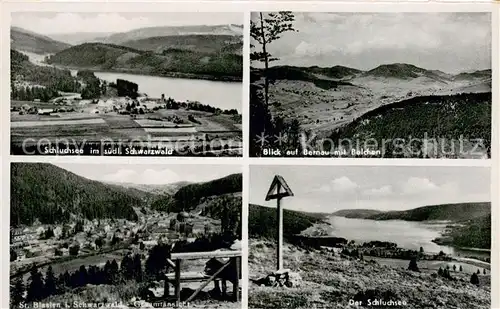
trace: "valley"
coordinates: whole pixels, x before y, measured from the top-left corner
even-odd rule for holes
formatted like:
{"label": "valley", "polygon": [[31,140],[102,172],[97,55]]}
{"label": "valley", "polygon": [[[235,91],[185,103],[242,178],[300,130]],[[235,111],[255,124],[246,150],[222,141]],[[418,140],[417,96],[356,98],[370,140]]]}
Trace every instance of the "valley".
{"label": "valley", "polygon": [[[13,164],[12,183],[10,267],[11,293],[13,301],[57,303],[63,303],[68,299],[80,302],[114,302],[133,303],[140,300],[152,303],[166,300],[161,275],[169,272],[166,261],[171,252],[184,252],[226,250],[237,250],[241,239],[241,174],[234,174],[207,182],[193,183],[182,182],[160,185],[108,183],[90,180],[50,164],[19,163]],[[183,272],[201,272],[206,261],[194,261],[183,264]],[[45,285],[50,290],[39,295],[33,290],[38,274],[43,277],[41,289]],[[207,287],[203,292],[205,296],[195,299],[195,303],[213,303],[218,296],[207,297],[211,287]],[[112,272],[115,279],[108,281],[99,277],[101,271]],[[89,294],[96,286],[103,287],[100,295]],[[195,289],[197,284],[183,285],[183,294],[191,288]],[[135,260],[135,267],[127,264],[129,259]],[[49,281],[54,279],[54,286],[49,288]],[[87,279],[78,279],[84,272]],[[229,302],[226,306],[231,307],[237,304]],[[144,295],[153,293],[153,298]]]}
{"label": "valley", "polygon": [[[160,155],[225,156],[238,156],[242,150],[241,106],[242,38],[237,26],[195,26],[189,27],[155,27],[135,32],[115,33],[105,37],[79,36],[89,41],[70,45],[36,33],[15,27],[11,29],[12,48],[11,53],[11,152],[18,154],[40,154],[132,155],[144,147]],[[63,36],[69,43],[79,39],[75,36]],[[123,87],[118,85],[123,80],[130,89],[124,91]],[[39,144],[44,137],[45,143]]]}
{"label": "valley", "polygon": [[[491,109],[491,70],[462,73],[453,75],[434,70],[428,70],[406,63],[382,64],[371,70],[363,71],[342,66],[324,67],[308,67],[278,66],[270,67],[267,74],[272,82],[269,88],[269,112],[277,119],[298,121],[301,131],[307,135],[307,140],[311,140],[313,148],[326,150],[351,149],[359,147],[382,150],[384,157],[418,157],[483,158],[489,156]],[[263,94],[264,81],[262,69],[253,69],[254,83]],[[394,143],[395,138],[405,140],[404,145],[391,145],[395,148],[409,148],[398,152],[383,143],[384,140]],[[421,145],[412,145],[407,141],[412,138],[421,140]],[[459,153],[457,143],[466,150]],[[331,140],[335,144],[331,149],[327,145]],[[347,140],[351,143],[343,145],[341,140]],[[480,145],[474,140],[481,140]]]}
{"label": "valley", "polygon": [[[480,228],[470,229],[487,216],[491,216],[489,203],[465,203],[427,206],[406,211],[390,212],[361,209],[349,209],[330,214],[321,214],[284,210],[284,268],[302,278],[291,287],[283,288],[260,283],[276,265],[276,233],[273,225],[268,223],[276,219],[276,209],[250,204],[249,219],[249,235],[250,239],[249,258],[249,308],[273,308],[278,305],[293,308],[325,307],[332,308],[357,308],[353,300],[366,303],[370,298],[388,302],[404,302],[398,308],[408,306],[415,308],[461,306],[467,304],[472,308],[488,308],[491,283],[490,268],[490,230],[487,222]],[[445,243],[435,242],[435,237],[448,233],[452,240]],[[417,255],[418,272],[410,270],[408,264]],[[479,286],[469,283],[472,272],[479,274]],[[478,232],[485,240],[484,245],[476,241]],[[461,248],[461,242],[467,239],[469,248]],[[446,269],[450,275],[441,276]]]}

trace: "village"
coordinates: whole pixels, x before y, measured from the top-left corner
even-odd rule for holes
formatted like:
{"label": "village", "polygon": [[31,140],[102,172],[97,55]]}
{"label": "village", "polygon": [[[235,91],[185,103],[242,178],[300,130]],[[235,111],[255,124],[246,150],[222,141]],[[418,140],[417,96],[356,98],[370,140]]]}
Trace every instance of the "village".
{"label": "village", "polygon": [[220,155],[238,153],[242,152],[242,119],[237,110],[223,110],[195,101],[185,101],[179,102],[162,94],[160,98],[152,98],[143,93],[116,93],[115,89],[108,84],[106,94],[94,99],[85,99],[83,95],[76,93],[60,93],[58,97],[42,102],[39,98],[28,101],[11,100],[11,131],[12,151],[27,151],[21,149],[24,145],[33,146],[40,139],[54,143],[68,138],[84,144],[111,141],[115,143],[147,140],[153,144],[174,145],[175,149],[185,149],[195,151],[200,148],[218,152]]}
{"label": "village", "polygon": [[[154,213],[140,216],[138,223],[122,219],[78,220],[72,223],[49,225],[35,224],[31,226],[12,228],[11,233],[11,277],[25,274],[34,265],[41,267],[52,265],[55,271],[59,270],[62,272],[85,265],[85,259],[89,258],[89,263],[97,264],[106,262],[109,253],[113,253],[124,256],[131,252],[145,254],[152,248],[160,243],[170,243],[180,240],[192,242],[202,235],[207,235],[220,232],[220,221],[183,212],[176,214]],[[98,261],[101,254],[103,261]],[[78,263],[71,262],[78,259]]]}

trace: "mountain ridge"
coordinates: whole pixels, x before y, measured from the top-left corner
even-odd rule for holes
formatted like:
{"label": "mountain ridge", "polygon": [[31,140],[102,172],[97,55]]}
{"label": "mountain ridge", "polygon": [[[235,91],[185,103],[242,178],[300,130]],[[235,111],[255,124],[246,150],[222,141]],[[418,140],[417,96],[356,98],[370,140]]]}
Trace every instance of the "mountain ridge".
{"label": "mountain ridge", "polygon": [[[281,65],[273,66],[269,68],[272,71],[278,71],[284,69],[289,69],[305,73],[320,74],[340,80],[348,81],[355,77],[366,76],[391,78],[404,79],[411,79],[423,76],[442,81],[443,80],[452,81],[461,76],[470,76],[487,78],[491,78],[492,70],[490,69],[480,69],[469,72],[462,72],[455,74],[444,72],[440,70],[433,70],[427,69],[408,63],[391,63],[389,64],[382,64],[374,68],[367,70],[362,70],[355,68],[339,65],[329,67],[311,66],[303,66]],[[259,68],[252,68],[255,70],[264,70]]]}
{"label": "mountain ridge", "polygon": [[11,49],[38,54],[49,54],[58,52],[70,47],[72,45],[62,42],[58,41],[47,36],[31,31],[18,27],[11,27],[10,32]]}
{"label": "mountain ridge", "polygon": [[108,43],[121,44],[127,41],[143,39],[160,36],[184,35],[203,34],[221,35],[226,34],[226,35],[243,36],[243,27],[240,25],[230,24],[228,25],[216,25],[210,26],[204,25],[182,26],[169,26],[147,27],[130,30],[130,31],[115,33],[105,37],[95,38],[96,41],[104,43]]}
{"label": "mountain ridge", "polygon": [[402,211],[387,211],[373,210],[374,214],[368,214],[366,210],[358,209],[339,210],[331,215],[349,218],[356,218],[381,221],[388,220],[421,221],[444,220],[459,221],[472,219],[482,217],[490,213],[491,213],[491,202],[470,202],[468,203],[458,203],[434,205],[424,206]]}
{"label": "mountain ridge", "polygon": [[65,67],[83,69],[142,74],[158,76],[192,78],[218,80],[238,81],[242,80],[242,70],[243,60],[241,56],[235,54],[207,53],[175,49],[164,50],[161,54],[150,51],[144,51],[124,46],[97,42],[98,43],[86,43],[70,47],[49,57],[46,61],[50,64],[54,64]]}

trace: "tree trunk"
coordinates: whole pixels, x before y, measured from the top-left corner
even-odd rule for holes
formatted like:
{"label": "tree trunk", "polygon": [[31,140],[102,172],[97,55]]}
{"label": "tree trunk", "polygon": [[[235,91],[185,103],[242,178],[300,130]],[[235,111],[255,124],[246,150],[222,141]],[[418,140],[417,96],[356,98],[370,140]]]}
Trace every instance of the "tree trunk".
{"label": "tree trunk", "polygon": [[265,105],[267,109],[268,107],[269,96],[268,94],[269,86],[268,71],[269,65],[269,61],[267,52],[266,45],[267,44],[264,30],[264,24],[263,15],[261,11],[260,14],[261,33],[262,39],[262,48],[264,59],[265,70],[264,71],[264,79],[265,83],[264,87],[265,93]]}

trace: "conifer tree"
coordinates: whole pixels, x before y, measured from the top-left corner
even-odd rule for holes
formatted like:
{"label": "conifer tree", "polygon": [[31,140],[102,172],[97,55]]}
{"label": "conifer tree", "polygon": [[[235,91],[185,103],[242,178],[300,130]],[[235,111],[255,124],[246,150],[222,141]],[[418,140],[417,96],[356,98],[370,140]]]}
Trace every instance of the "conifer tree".
{"label": "conifer tree", "polygon": [[36,266],[35,266],[31,269],[30,273],[29,282],[27,290],[27,302],[35,302],[40,300],[43,298],[44,284],[42,274],[41,274]]}
{"label": "conifer tree", "polygon": [[52,266],[49,266],[46,273],[45,280],[45,292],[46,296],[49,296],[57,294],[56,279],[53,271]]}
{"label": "conifer tree", "polygon": [[11,299],[11,303],[16,309],[19,304],[20,304],[24,302],[24,296],[25,287],[21,276],[15,281],[15,283],[11,291],[11,296],[10,294]]}
{"label": "conifer tree", "polygon": [[476,273],[473,273],[471,277],[470,282],[475,285],[478,285],[479,283],[479,279]]}

